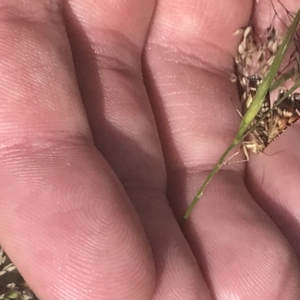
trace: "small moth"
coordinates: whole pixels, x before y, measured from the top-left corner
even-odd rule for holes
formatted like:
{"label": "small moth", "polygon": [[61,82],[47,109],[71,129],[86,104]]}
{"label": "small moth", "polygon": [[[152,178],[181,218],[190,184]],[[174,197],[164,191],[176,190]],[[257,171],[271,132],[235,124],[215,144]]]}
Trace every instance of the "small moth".
{"label": "small moth", "polygon": [[[270,95],[269,91],[259,111],[251,125],[255,127],[251,134],[251,140],[243,143],[243,147],[247,158],[248,159],[247,149],[255,153],[260,153],[279,136],[291,125],[297,121],[300,117],[300,93],[293,93],[287,96],[281,103],[277,104],[287,93],[285,90],[281,89],[278,95],[278,99],[274,103],[271,109]],[[252,76],[249,80],[250,99],[253,98],[259,86],[262,81],[262,77],[258,76]],[[261,119],[266,113],[267,115],[262,121]],[[248,103],[247,107],[251,103]]]}

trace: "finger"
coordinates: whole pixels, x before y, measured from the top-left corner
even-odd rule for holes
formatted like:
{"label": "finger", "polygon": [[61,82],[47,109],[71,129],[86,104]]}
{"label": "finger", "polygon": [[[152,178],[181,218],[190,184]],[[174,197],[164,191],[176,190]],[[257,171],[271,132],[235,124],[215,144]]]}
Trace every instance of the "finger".
{"label": "finger", "polygon": [[[252,155],[247,174],[248,184],[250,190],[253,196],[257,198],[259,203],[269,214],[280,229],[286,235],[298,254],[300,254],[299,233],[300,233],[298,216],[300,211],[299,200],[299,190],[298,186],[299,168],[298,142],[299,138],[299,125],[296,124],[283,133],[280,137],[270,144],[261,155]],[[296,1],[285,0],[285,1],[262,2],[257,10],[257,14],[256,18],[262,31],[271,26],[274,22],[277,30],[284,32],[291,22],[290,16],[299,9],[299,3]],[[275,99],[279,96],[274,92],[273,95]]]}
{"label": "finger", "polygon": [[65,14],[70,39],[80,88],[91,126],[95,143],[116,172],[121,181],[125,186],[135,184],[149,185],[152,190],[154,186],[159,188],[159,192],[163,192],[165,187],[165,176],[163,159],[154,119],[143,82],[141,67],[141,57],[144,43],[154,7],[154,1],[114,1],[110,4],[106,2],[99,2],[96,7],[93,1],[69,1],[69,6]]}
{"label": "finger", "polygon": [[295,124],[286,131],[265,150],[263,154],[251,156],[251,162],[247,171],[247,182],[250,192],[257,200],[259,204],[268,214],[288,239],[296,251],[299,256],[300,253],[299,239],[300,229],[299,214],[300,210],[299,199],[299,185],[298,180],[300,172],[299,166],[300,162],[300,157],[298,152],[300,131],[299,125]]}
{"label": "finger", "polygon": [[0,64],[1,79],[0,130],[1,149],[0,156],[1,178],[0,227],[1,244],[40,299],[115,299],[121,296],[130,299],[151,299],[154,287],[154,271],[150,249],[144,234],[125,193],[109,166],[94,146],[76,82],[70,50],[62,16],[62,8],[59,1],[1,1],[0,8],[1,31]]}
{"label": "finger", "polygon": [[[104,2],[99,4],[94,15],[83,14],[82,11],[89,12],[87,1],[72,1],[68,17],[69,33],[72,42],[73,52],[76,62],[76,67],[82,93],[88,113],[97,147],[104,155],[118,175],[140,216],[152,246],[156,265],[157,287],[155,298],[159,299],[171,294],[178,299],[190,295],[191,299],[199,299],[198,295],[202,293],[203,300],[207,295],[209,290],[204,291],[196,280],[198,271],[193,257],[169,207],[165,194],[166,188],[166,178],[164,160],[153,115],[143,80],[141,61],[142,53],[154,7],[154,2],[148,1],[122,1],[118,2],[122,10],[116,11],[116,1],[111,6]],[[75,18],[72,12],[77,16],[84,34],[80,34],[79,26],[76,27]]]}
{"label": "finger", "polygon": [[[159,128],[167,165],[170,201],[179,218],[183,216],[184,208],[194,195],[198,186],[203,182],[212,166],[231,142],[238,127],[239,118],[230,99],[237,96],[235,88],[228,80],[232,71],[232,59],[238,43],[238,37],[233,35],[236,30],[247,24],[250,16],[252,2],[228,1],[222,6],[219,1],[185,1],[184,9],[178,2],[164,0],[159,3],[165,7],[165,14],[158,15],[150,34],[146,58],[150,83],[148,88]],[[200,266],[205,279],[209,284],[215,298],[222,298],[229,293],[241,298],[258,299],[276,298],[281,293],[283,279],[286,299],[293,298],[297,289],[298,269],[294,269],[295,257],[288,243],[264,212],[251,199],[243,182],[243,169],[241,164],[227,166],[214,178],[196,207],[186,229],[186,234]],[[272,249],[271,253],[266,256],[266,249]],[[182,17],[178,19],[179,9]],[[284,279],[289,274],[289,281]]]}

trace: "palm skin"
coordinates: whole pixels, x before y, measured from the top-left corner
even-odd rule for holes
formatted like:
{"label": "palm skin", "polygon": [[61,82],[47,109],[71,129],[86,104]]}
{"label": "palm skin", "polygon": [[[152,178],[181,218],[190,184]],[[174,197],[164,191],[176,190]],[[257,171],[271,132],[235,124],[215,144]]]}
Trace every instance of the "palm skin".
{"label": "palm skin", "polygon": [[147,0],[111,1],[76,0],[70,1],[19,1],[3,0],[0,4],[0,55],[1,89],[0,123],[1,153],[0,157],[1,175],[0,230],[1,244],[40,299],[290,299],[299,299],[299,214],[300,210],[298,185],[300,132],[296,124],[268,148],[269,155],[253,155],[249,164],[227,164],[208,188],[188,221],[181,229],[178,223],[200,184],[233,137],[240,120],[235,108],[238,98],[236,86],[229,81],[233,59],[240,37],[232,34],[247,23],[252,10],[252,1],[161,0],[156,2]]}

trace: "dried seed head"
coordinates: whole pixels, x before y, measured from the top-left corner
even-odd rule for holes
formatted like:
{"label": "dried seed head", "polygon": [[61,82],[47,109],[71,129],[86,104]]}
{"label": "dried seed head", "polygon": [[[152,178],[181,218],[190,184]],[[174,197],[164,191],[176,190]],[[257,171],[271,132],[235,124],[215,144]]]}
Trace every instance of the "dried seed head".
{"label": "dried seed head", "polygon": [[27,285],[22,277],[14,265],[9,258],[0,246],[0,299],[9,300],[13,299],[18,300],[36,300],[38,299]]}

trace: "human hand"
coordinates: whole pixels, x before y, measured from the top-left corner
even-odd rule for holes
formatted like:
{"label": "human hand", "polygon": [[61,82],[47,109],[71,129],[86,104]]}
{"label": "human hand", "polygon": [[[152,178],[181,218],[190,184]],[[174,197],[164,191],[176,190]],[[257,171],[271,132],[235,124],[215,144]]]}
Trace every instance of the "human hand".
{"label": "human hand", "polygon": [[40,299],[299,299],[299,263],[296,256],[299,252],[299,193],[297,187],[299,155],[297,149],[299,130],[296,124],[268,148],[273,155],[259,155],[252,157],[245,174],[246,164],[230,164],[224,167],[208,188],[183,228],[177,224],[210,169],[233,138],[240,120],[231,99],[239,100],[236,88],[229,80],[233,59],[240,37],[232,34],[247,23],[252,9],[252,1],[205,1],[199,0],[177,1],[121,0],[109,1],[20,1],[2,0],[0,4],[0,40],[1,104],[0,108],[1,170],[0,232],[1,244]]}

